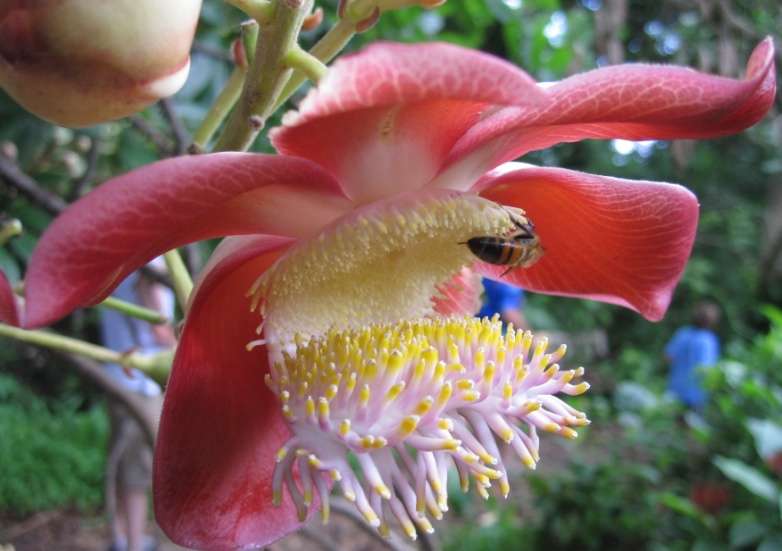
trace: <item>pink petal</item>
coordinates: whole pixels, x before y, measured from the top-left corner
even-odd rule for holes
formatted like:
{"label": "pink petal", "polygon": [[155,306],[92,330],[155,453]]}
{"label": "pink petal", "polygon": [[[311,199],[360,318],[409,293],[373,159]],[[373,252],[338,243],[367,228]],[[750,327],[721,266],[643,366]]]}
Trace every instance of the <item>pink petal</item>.
{"label": "pink petal", "polygon": [[548,100],[541,105],[510,107],[486,117],[466,133],[454,147],[446,163],[453,164],[437,179],[440,185],[464,190],[479,175],[502,162],[513,159],[530,151],[544,148],[557,143],[596,138],[620,138],[633,140],[717,137],[736,133],[758,122],[772,105],[775,93],[774,50],[772,40],[768,38],[759,44],[749,60],[745,80],[737,80],[705,74],[681,67],[633,64],[612,66],[573,76],[547,89]]}
{"label": "pink petal", "polygon": [[149,165],[109,181],[67,209],[47,230],[33,254],[26,279],[27,313],[26,326],[46,325],[77,308],[98,302],[107,296],[125,276],[159,254],[188,242],[231,234],[263,233],[299,236],[309,235],[350,208],[335,181],[319,167],[305,160],[278,156],[225,153],[172,159]]}
{"label": "pink petal", "polygon": [[465,267],[450,280],[438,287],[439,294],[432,298],[434,309],[438,314],[445,316],[457,315],[462,316],[472,316],[480,309],[482,288],[480,276],[470,269]]}
{"label": "pink petal", "polygon": [[2,270],[0,270],[0,323],[3,323],[14,326],[19,326],[20,321],[19,316],[19,310],[17,300],[11,284]]}
{"label": "pink petal", "polygon": [[[534,223],[545,252],[542,258],[530,268],[513,270],[504,279],[532,291],[592,299],[628,307],[655,321],[662,318],[670,302],[673,291],[683,272],[693,244],[698,218],[698,203],[694,195],[685,188],[673,184],[626,180],[551,168],[526,168],[511,171],[499,176],[489,175],[476,186],[482,196],[502,204],[523,208]],[[479,271],[496,278],[506,267],[478,264]]]}
{"label": "pink petal", "polygon": [[358,54],[342,58],[336,62],[323,83],[304,100],[298,113],[289,114],[284,120],[285,125],[271,133],[272,141],[279,152],[305,157],[324,166],[341,181],[348,196],[361,203],[398,192],[420,188],[435,174],[451,147],[465,130],[477,122],[480,113],[489,105],[514,105],[538,101],[543,95],[530,77],[517,68],[495,57],[447,44],[435,43],[412,45],[381,43],[367,48]]}
{"label": "pink petal", "polygon": [[266,349],[262,346],[247,352],[245,345],[258,337],[254,330],[261,320],[257,314],[251,314],[245,293],[257,276],[275,261],[281,251],[280,238],[255,238],[248,248],[223,258],[210,272],[191,306],[178,348],[166,396],[155,455],[154,488],[156,518],[163,529],[177,544],[199,549],[233,549],[266,545],[299,526],[292,503],[285,499],[281,507],[272,506],[271,478],[275,462],[275,453],[289,436],[276,399],[264,384],[264,376],[268,370]]}

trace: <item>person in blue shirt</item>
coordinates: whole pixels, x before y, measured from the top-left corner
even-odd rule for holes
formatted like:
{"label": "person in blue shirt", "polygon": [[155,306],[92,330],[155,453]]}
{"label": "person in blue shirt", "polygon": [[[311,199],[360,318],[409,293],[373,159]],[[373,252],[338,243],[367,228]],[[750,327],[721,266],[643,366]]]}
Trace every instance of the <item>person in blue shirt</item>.
{"label": "person in blue shirt", "polygon": [[720,319],[720,311],[718,306],[711,302],[701,302],[694,307],[693,324],[679,328],[667,344],[664,351],[666,359],[670,365],[668,388],[675,396],[689,408],[696,409],[702,408],[708,398],[702,387],[697,368],[701,366],[712,366],[720,360],[720,342],[714,331]]}
{"label": "person in blue shirt", "polygon": [[[111,432],[106,478],[107,497],[115,506],[109,507],[112,536],[111,551],[148,551],[157,548],[154,538],[145,535],[147,516],[147,493],[151,484],[152,451],[139,424],[121,404],[109,401]],[[176,342],[172,326],[168,324],[154,325],[125,315],[115,310],[103,309],[101,313],[101,332],[104,345],[116,351],[125,352],[132,350],[146,354],[154,354],[172,348]],[[172,320],[174,312],[174,297],[170,290],[139,271],[131,274],[116,289],[112,296],[158,311]],[[106,364],[105,370],[128,391],[143,396],[150,408],[159,412],[162,403],[161,386],[137,369],[129,369],[117,364]],[[163,267],[150,263],[150,269]]]}
{"label": "person in blue shirt", "polygon": [[528,329],[528,325],[522,310],[524,305],[524,291],[519,287],[499,281],[483,277],[482,281],[484,289],[484,303],[477,315],[479,317],[487,317],[491,318],[494,314],[499,314],[502,321],[506,324],[511,323],[517,328]]}

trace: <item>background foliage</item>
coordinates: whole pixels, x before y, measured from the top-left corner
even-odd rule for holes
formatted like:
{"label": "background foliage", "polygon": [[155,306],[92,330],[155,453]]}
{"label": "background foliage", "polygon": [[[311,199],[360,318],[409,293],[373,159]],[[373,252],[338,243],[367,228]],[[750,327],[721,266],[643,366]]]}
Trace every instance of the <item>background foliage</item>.
{"label": "background foliage", "polygon": [[[443,531],[448,549],[542,548],[557,549],[647,548],[652,549],[781,549],[780,500],[782,464],[782,314],[780,276],[782,244],[782,119],[776,109],[758,126],[738,136],[708,142],[589,142],[563,145],[525,157],[525,161],[623,177],[681,182],[695,191],[701,201],[701,219],[694,253],[666,320],[652,325],[629,311],[600,304],[537,295],[529,299],[527,314],[535,328],[577,333],[599,329],[607,336],[608,357],[589,363],[587,373],[597,384],[581,405],[595,422],[575,446],[553,450],[552,466],[527,477],[530,487],[508,503],[491,503],[487,514],[468,497],[454,502],[453,530]],[[386,15],[375,28],[353,40],[351,50],[378,39],[407,41],[446,40],[500,55],[523,67],[539,80],[554,80],[608,63],[639,60],[687,65],[738,77],[752,48],[764,36],[782,29],[782,10],[776,0],[664,0],[656,3],[637,0],[452,0],[436,11],[411,9]],[[94,506],[100,502],[99,484],[106,424],[99,397],[59,360],[4,342],[0,378],[0,508],[13,516],[65,505]],[[131,119],[78,131],[53,127],[26,114],[9,99],[0,95],[0,149],[47,190],[70,202],[113,175],[181,150],[163,110],[154,107]],[[692,304],[707,297],[718,302],[725,314],[719,332],[729,359],[706,375],[712,398],[701,419],[694,419],[664,396],[666,374],[660,351],[676,327],[687,322]],[[225,52],[241,19],[237,11],[216,0],[206,0],[189,82],[170,104],[189,130],[195,128],[231,70]],[[0,209],[9,216],[21,219],[27,231],[0,250],[0,267],[14,280],[19,280],[37,238],[56,212],[0,178]],[[93,312],[79,312],[62,323],[59,330],[90,339],[96,338]],[[190,265],[200,267],[209,245],[188,248]],[[328,21],[333,19],[336,1],[323,1]],[[324,30],[305,32],[304,43],[312,43]],[[256,149],[269,150],[268,143],[260,139]]]}

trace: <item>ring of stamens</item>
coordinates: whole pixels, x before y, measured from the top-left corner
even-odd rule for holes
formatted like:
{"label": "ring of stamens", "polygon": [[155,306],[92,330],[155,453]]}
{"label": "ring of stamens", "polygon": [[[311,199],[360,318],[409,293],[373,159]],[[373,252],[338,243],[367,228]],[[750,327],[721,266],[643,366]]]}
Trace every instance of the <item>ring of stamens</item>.
{"label": "ring of stamens", "polygon": [[[267,377],[267,385],[279,398],[294,435],[279,452],[273,479],[274,501],[279,502],[284,484],[304,519],[317,492],[324,521],[329,517],[329,484],[336,482],[346,499],[353,501],[368,523],[385,532],[392,517],[412,539],[418,530],[433,531],[427,512],[438,520],[447,509],[447,480],[449,468],[455,466],[465,491],[471,478],[478,492],[486,498],[493,481],[503,497],[509,493],[508,477],[497,442],[506,443],[526,466],[534,469],[538,459],[538,429],[575,439],[574,427],[588,424],[587,417],[555,396],[558,392],[571,395],[585,393],[589,384],[572,382],[583,373],[583,368],[563,372],[557,363],[565,354],[565,346],[548,353],[546,338],[534,340],[531,333],[508,328],[504,334],[501,321],[495,319],[424,319],[343,331],[333,330],[319,338],[296,338],[296,354],[283,353]],[[350,467],[350,456],[359,465],[357,473]],[[292,473],[297,465],[299,485]]]}

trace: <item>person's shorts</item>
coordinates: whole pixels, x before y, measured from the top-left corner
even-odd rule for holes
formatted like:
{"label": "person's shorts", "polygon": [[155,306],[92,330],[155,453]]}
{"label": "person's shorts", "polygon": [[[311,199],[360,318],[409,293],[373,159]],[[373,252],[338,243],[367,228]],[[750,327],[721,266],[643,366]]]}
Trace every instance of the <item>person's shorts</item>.
{"label": "person's shorts", "polygon": [[[147,490],[151,485],[152,459],[152,450],[139,423],[134,419],[123,405],[110,400],[108,409],[111,423],[111,435],[109,441],[109,465],[116,461],[116,481],[119,486],[133,490]],[[162,397],[147,398],[151,401],[161,402]]]}

